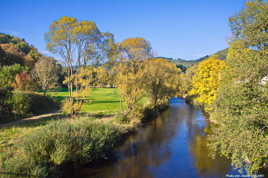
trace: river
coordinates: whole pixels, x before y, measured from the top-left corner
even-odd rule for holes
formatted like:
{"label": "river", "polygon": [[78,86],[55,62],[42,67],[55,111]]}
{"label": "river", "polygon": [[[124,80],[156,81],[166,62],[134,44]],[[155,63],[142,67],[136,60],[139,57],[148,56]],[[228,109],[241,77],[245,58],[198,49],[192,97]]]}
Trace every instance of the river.
{"label": "river", "polygon": [[179,99],[174,103],[156,119],[149,123],[135,134],[130,136],[123,145],[116,150],[116,160],[104,164],[104,165],[80,169],[74,173],[74,177],[78,177],[85,178],[89,177],[100,178],[215,178],[226,177],[226,175],[238,175],[239,173],[231,167],[229,162],[223,158],[217,157],[214,159],[210,158],[208,149],[206,145],[207,141],[206,135],[204,131],[208,124],[201,111],[185,103],[184,100]]}

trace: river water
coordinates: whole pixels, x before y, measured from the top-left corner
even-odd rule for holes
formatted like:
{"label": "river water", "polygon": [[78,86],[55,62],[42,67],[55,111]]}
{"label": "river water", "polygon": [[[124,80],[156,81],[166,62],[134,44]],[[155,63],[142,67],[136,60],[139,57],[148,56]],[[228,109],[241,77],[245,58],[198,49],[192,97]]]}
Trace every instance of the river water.
{"label": "river water", "polygon": [[104,165],[81,169],[76,173],[75,177],[88,178],[86,177],[103,178],[214,178],[227,177],[231,175],[238,175],[237,171],[233,170],[228,161],[222,158],[216,157],[216,159],[210,158],[208,149],[206,145],[207,141],[204,130],[207,126],[207,122],[201,111],[186,103],[182,100],[178,99],[175,103],[172,103],[169,109],[161,114],[159,117],[142,128],[136,134],[129,137],[123,145],[116,150],[116,160],[109,162]]}

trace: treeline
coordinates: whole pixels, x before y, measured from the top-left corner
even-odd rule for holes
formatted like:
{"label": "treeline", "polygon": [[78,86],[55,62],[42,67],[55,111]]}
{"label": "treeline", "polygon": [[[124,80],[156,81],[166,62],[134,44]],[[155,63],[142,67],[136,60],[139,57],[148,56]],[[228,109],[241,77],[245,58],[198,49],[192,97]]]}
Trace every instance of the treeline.
{"label": "treeline", "polygon": [[267,169],[268,159],[268,37],[268,3],[260,0],[246,2],[245,7],[240,13],[230,18],[230,24],[233,34],[228,51],[226,60],[220,60],[218,56],[212,56],[196,65],[189,68],[185,73],[183,87],[185,92],[185,96],[194,103],[202,106],[206,112],[210,115],[209,119],[213,121],[217,125],[212,127],[212,133],[208,135],[210,141],[209,145],[214,155],[218,153],[230,159],[233,165],[239,168],[243,168],[247,170],[249,174],[254,174],[263,169]]}
{"label": "treeline", "polygon": [[106,86],[119,88],[121,96],[121,109],[123,116],[126,120],[130,120],[134,118],[140,118],[141,114],[145,107],[155,107],[162,104],[167,103],[168,97],[176,95],[178,91],[178,86],[180,70],[171,62],[164,59],[153,57],[152,48],[149,42],[143,38],[129,38],[120,42],[116,43],[112,34],[100,31],[94,22],[90,21],[79,21],[75,18],[65,16],[53,22],[50,27],[50,31],[46,34],[47,46],[50,51],[61,56],[67,68],[67,74],[64,82],[68,87],[69,97],[65,102],[64,107],[65,113],[73,114],[78,113],[83,103],[83,97],[90,92],[90,88],[98,86],[101,87]]}
{"label": "treeline", "polygon": [[[64,87],[68,88],[69,96],[63,103],[62,109],[64,113],[73,115],[79,113],[84,102],[84,98],[89,95],[91,87],[119,87],[121,96],[121,110],[124,118],[130,118],[140,114],[145,107],[155,107],[167,102],[168,96],[175,96],[178,92],[179,75],[181,71],[176,65],[166,59],[156,58],[152,55],[152,48],[149,42],[143,38],[129,38],[120,42],[116,43],[112,33],[101,32],[94,22],[85,20],[79,21],[75,18],[65,16],[51,23],[49,30],[45,35],[48,50],[62,58],[61,64],[53,58],[42,55],[32,46],[23,40],[9,35],[1,34],[0,39],[1,65],[0,74],[1,77],[0,82],[2,98],[1,99],[2,106],[1,110],[2,120],[8,118],[19,118],[37,113],[31,110],[31,105],[35,102],[32,96],[36,95],[35,91],[43,91],[44,95],[43,98],[52,99],[46,96],[47,90]],[[51,102],[46,104],[52,107]],[[17,107],[18,105],[26,107]]]}

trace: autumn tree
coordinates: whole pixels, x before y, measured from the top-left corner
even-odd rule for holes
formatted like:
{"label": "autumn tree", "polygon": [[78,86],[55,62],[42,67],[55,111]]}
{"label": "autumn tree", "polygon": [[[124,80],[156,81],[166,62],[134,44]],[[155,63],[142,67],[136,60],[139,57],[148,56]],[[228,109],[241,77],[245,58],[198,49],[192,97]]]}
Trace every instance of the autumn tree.
{"label": "autumn tree", "polygon": [[148,95],[150,99],[153,106],[155,106],[166,103],[167,103],[169,97],[177,96],[176,95],[178,91],[179,83],[180,75],[179,77],[180,71],[181,70],[177,68],[175,64],[165,59],[159,58],[151,58],[144,61],[144,69],[143,69],[145,74],[144,77],[142,84],[144,85],[144,89]]}
{"label": "autumn tree", "polygon": [[194,65],[188,68],[187,69],[186,71],[180,74],[180,80],[179,91],[178,91],[180,96],[184,98],[192,97],[189,95],[191,94],[189,94],[192,89],[192,81],[195,74],[197,70],[198,66],[197,64],[195,65]]}
{"label": "autumn tree", "polygon": [[26,91],[33,90],[37,87],[36,86],[30,73],[26,71],[24,71],[20,73],[15,76],[15,82],[12,84],[13,88],[18,89],[16,90]]}
{"label": "autumn tree", "polygon": [[52,58],[43,56],[37,63],[36,61],[33,71],[33,75],[35,79],[44,92],[44,96],[45,95],[47,90],[56,86],[59,79],[59,75],[61,71],[61,68],[59,64]]}
{"label": "autumn tree", "polygon": [[113,84],[111,84],[113,79],[111,78],[110,73],[109,73],[107,68],[104,67],[106,66],[101,66],[99,67],[98,67],[96,71],[96,76],[97,84],[100,88],[101,87],[111,86]]}
{"label": "autumn tree", "polygon": [[[50,26],[50,31],[46,34],[47,44],[47,49],[56,54],[59,54],[65,62],[67,66],[68,70],[68,76],[66,77],[70,78],[73,74],[74,54],[75,48],[76,36],[74,32],[74,30],[78,23],[76,19],[71,17],[69,17],[65,16],[53,22]],[[72,96],[73,84],[72,82],[68,82],[69,96]]]}
{"label": "autumn tree", "polygon": [[94,86],[95,86],[96,82],[96,73],[97,69],[95,67],[91,66],[87,66],[85,67],[81,67],[73,76],[74,79],[76,79],[76,84],[78,87],[75,94],[79,97],[84,97],[88,96],[90,92],[90,88]]}
{"label": "autumn tree", "polygon": [[225,62],[216,58],[216,57],[213,56],[199,63],[198,66],[197,70],[193,78],[192,83],[192,90],[190,91],[190,95],[194,95],[196,96],[195,100],[199,103],[205,106],[210,106],[216,98],[218,93],[219,84],[220,76],[221,71],[225,68]]}
{"label": "autumn tree", "polygon": [[[140,101],[144,96],[144,88],[142,87],[142,83],[145,73],[143,69],[143,60],[151,56],[152,52],[151,51],[151,47],[149,42],[142,38],[129,38],[118,44],[119,52],[118,56],[119,60],[118,64],[116,66],[117,73],[116,78],[116,84],[120,91],[121,97],[126,104],[127,108],[125,114],[130,116],[131,117],[137,117],[138,111],[140,107]],[[135,114],[133,116],[131,114]]]}
{"label": "autumn tree", "polygon": [[129,60],[142,60],[152,57],[152,50],[151,46],[149,42],[143,38],[129,38],[119,43],[119,46],[121,54],[121,58],[123,58]]}
{"label": "autumn tree", "polygon": [[[116,78],[116,84],[120,91],[121,99],[126,103],[127,107],[127,108],[125,112],[126,117],[129,113],[130,117],[135,116],[138,111],[141,103],[138,102],[144,97],[144,89],[142,86],[142,81],[144,77],[143,63],[136,63],[135,61],[131,61],[129,62],[122,62],[118,64],[117,68],[118,72]],[[122,107],[122,100],[121,102],[121,109]]]}
{"label": "autumn tree", "polygon": [[245,168],[249,174],[254,174],[261,169],[267,167],[268,161],[268,122],[267,118],[268,114],[268,99],[267,95],[268,91],[268,84],[263,80],[268,74],[268,31],[267,27],[268,23],[268,3],[260,0],[246,2],[246,7],[237,15],[230,19],[234,36],[234,38],[230,46],[226,62],[227,67],[222,74],[222,79],[220,82],[219,94],[215,102],[215,112],[212,111],[211,118],[219,123],[217,127],[213,128],[213,132],[210,136],[210,146],[214,153],[218,152],[230,159],[235,166],[239,168]]}
{"label": "autumn tree", "polygon": [[1,88],[12,88],[15,81],[16,75],[19,74],[25,70],[25,67],[22,66],[18,64],[13,64],[15,65],[8,66],[4,66],[0,68],[0,84]]}
{"label": "autumn tree", "polygon": [[47,44],[47,48],[52,52],[60,55],[65,62],[67,66],[68,70],[68,75],[66,79],[69,91],[70,96],[72,96],[73,87],[75,80],[70,78],[73,78],[74,70],[73,68],[76,63],[78,68],[82,66],[83,63],[84,67],[89,62],[94,63],[98,63],[98,60],[103,57],[102,55],[106,56],[105,50],[108,49],[108,43],[107,38],[112,38],[106,34],[106,35],[99,30],[94,22],[85,20],[80,22],[75,18],[65,16],[53,22],[50,26],[50,31],[46,34]]}

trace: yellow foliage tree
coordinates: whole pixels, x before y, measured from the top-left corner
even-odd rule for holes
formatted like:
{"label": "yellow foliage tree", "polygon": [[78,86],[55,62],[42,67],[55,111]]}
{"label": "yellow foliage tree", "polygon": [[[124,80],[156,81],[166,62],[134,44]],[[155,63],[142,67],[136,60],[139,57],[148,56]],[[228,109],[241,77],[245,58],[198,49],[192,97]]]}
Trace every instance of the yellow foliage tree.
{"label": "yellow foliage tree", "polygon": [[90,89],[95,82],[95,78],[96,68],[91,66],[87,66],[89,67],[81,67],[73,76],[74,83],[76,84],[77,88],[75,95],[78,97],[85,97],[89,96],[90,90]]}
{"label": "yellow foliage tree", "polygon": [[98,86],[101,87],[107,87],[108,85],[111,86],[110,82],[110,78],[111,78],[108,71],[104,66],[101,66],[97,68],[96,71],[96,81]]}
{"label": "yellow foliage tree", "polygon": [[195,100],[199,103],[205,105],[203,106],[207,106],[211,105],[216,98],[218,93],[219,83],[220,77],[220,73],[225,67],[226,66],[224,61],[222,60],[217,59],[216,56],[212,56],[198,64],[197,72],[195,74],[193,78],[192,85],[192,89],[189,94],[191,95],[195,95],[196,96]]}
{"label": "yellow foliage tree", "polygon": [[142,60],[152,57],[152,49],[150,44],[149,41],[148,41],[143,38],[129,38],[119,43],[119,45],[120,51],[122,56],[126,59],[131,60],[135,59],[136,60]]}
{"label": "yellow foliage tree", "polygon": [[137,109],[138,105],[138,103],[144,96],[144,91],[142,85],[142,80],[144,77],[143,63],[138,61],[132,60],[134,61],[127,62],[123,62],[119,63],[117,67],[118,71],[116,78],[116,84],[120,91],[121,97],[126,104],[127,106],[127,110],[126,114],[133,111]]}
{"label": "yellow foliage tree", "polygon": [[159,58],[152,58],[144,61],[144,70],[146,74],[144,78],[143,84],[145,88],[145,90],[149,97],[153,106],[156,106],[167,102],[168,98],[172,96],[175,96],[177,92],[180,85],[179,86],[180,74],[180,69],[177,68],[175,64],[165,59]]}

